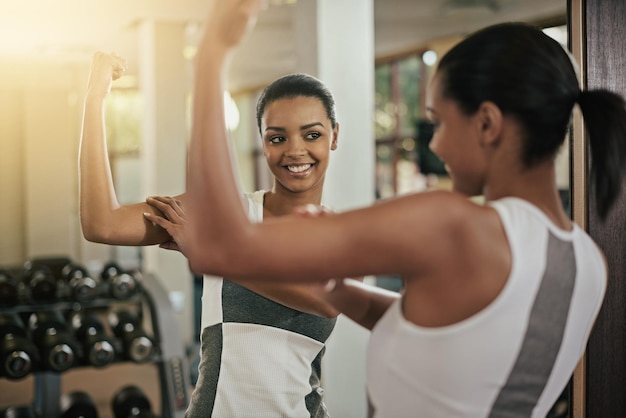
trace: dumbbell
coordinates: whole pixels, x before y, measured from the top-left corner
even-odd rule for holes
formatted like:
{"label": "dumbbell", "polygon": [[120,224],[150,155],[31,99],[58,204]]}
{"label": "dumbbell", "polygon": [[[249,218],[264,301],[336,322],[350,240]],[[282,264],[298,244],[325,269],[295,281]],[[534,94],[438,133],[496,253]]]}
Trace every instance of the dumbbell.
{"label": "dumbbell", "polygon": [[12,273],[5,269],[0,269],[0,307],[13,306],[17,304],[18,294],[18,280]]}
{"label": "dumbbell", "polygon": [[71,259],[63,256],[57,257],[40,257],[32,258],[24,263],[23,269],[24,273],[23,281],[28,285],[31,291],[31,298],[35,301],[52,301],[56,299],[58,295],[58,285],[57,281],[61,278],[61,273],[64,266],[71,263]]}
{"label": "dumbbell", "polygon": [[17,313],[4,313],[0,315],[0,335],[2,335],[0,342],[0,375],[10,379],[19,379],[24,377],[30,373],[33,369],[38,360],[38,356],[36,348],[28,337],[26,328],[22,320]]}
{"label": "dumbbell", "polygon": [[122,342],[124,350],[124,355],[127,359],[137,363],[141,363],[149,360],[154,348],[154,344],[152,340],[142,328],[140,318],[136,315],[128,311],[122,310],[117,312],[111,312],[109,316],[109,322],[114,333]]}
{"label": "dumbbell", "polygon": [[63,267],[72,262],[70,258],[63,256],[53,256],[49,257],[35,257],[28,260],[24,264],[24,269],[27,270],[34,269],[42,266],[48,268],[51,273],[54,277],[60,277]]}
{"label": "dumbbell", "polygon": [[27,405],[29,406],[14,406],[7,408],[4,412],[0,411],[0,417],[9,418],[37,418],[38,416],[33,406]]}
{"label": "dumbbell", "polygon": [[68,369],[74,365],[78,351],[77,343],[69,331],[65,320],[60,312],[54,311],[32,313],[30,320],[33,342],[38,347],[42,368],[56,372],[62,372]]}
{"label": "dumbbell", "polygon": [[128,299],[136,293],[138,289],[138,281],[136,275],[124,270],[115,262],[109,262],[104,267],[100,276],[103,282],[108,288],[108,292],[113,298],[121,300]]}
{"label": "dumbbell", "polygon": [[84,301],[92,299],[97,296],[98,290],[98,284],[95,279],[91,277],[88,271],[84,267],[72,262],[64,266],[61,274],[69,287],[73,298],[79,301]]}
{"label": "dumbbell", "polygon": [[59,418],[98,418],[98,410],[92,398],[87,392],[81,391],[75,391],[61,396],[60,407],[60,413]]}
{"label": "dumbbell", "polygon": [[83,358],[87,364],[97,367],[103,367],[111,363],[115,360],[115,349],[113,343],[110,338],[106,335],[104,326],[101,320],[95,313],[78,312],[71,315],[71,323],[74,330],[76,338],[82,346]]}
{"label": "dumbbell", "polygon": [[55,300],[57,289],[57,280],[50,268],[44,265],[29,265],[27,264],[24,271],[22,281],[30,291],[30,297],[33,301],[44,302],[49,302]]}
{"label": "dumbbell", "polygon": [[115,418],[151,418],[155,417],[151,410],[151,405],[149,400],[143,391],[138,387],[133,385],[129,385],[124,387],[114,394],[112,399],[111,406]]}

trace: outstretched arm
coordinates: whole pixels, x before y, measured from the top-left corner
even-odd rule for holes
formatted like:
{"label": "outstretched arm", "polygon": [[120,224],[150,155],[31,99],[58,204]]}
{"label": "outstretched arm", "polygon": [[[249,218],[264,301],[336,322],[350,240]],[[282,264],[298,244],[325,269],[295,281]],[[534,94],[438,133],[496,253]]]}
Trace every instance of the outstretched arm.
{"label": "outstretched arm", "polygon": [[[335,317],[340,313],[325,297],[325,293],[313,292],[314,288],[310,284],[288,283],[269,283],[245,281],[241,282],[229,276],[228,279],[241,285],[263,296],[276,302],[300,311],[324,317]],[[147,219],[165,229],[172,238],[171,240],[160,244],[161,248],[180,251],[185,254],[188,248],[185,238],[184,230],[188,226],[185,212],[182,202],[174,198],[157,196],[148,198],[146,202],[158,210],[163,216],[145,213]]]}
{"label": "outstretched arm", "polygon": [[87,240],[102,243],[116,245],[147,245],[159,243],[170,239],[165,231],[149,222],[143,216],[144,212],[156,213],[155,209],[144,203],[129,205],[120,205],[116,197],[107,150],[105,126],[105,104],[113,81],[120,77],[126,69],[124,60],[117,55],[98,52],[93,57],[85,101],[79,155],[79,186],[80,218],[83,234]]}
{"label": "outstretched arm", "polygon": [[187,256],[193,271],[253,281],[323,281],[333,277],[354,277],[383,274],[393,274],[408,278],[439,275],[437,268],[449,253],[466,241],[462,237],[464,229],[455,225],[467,219],[466,212],[472,204],[463,196],[451,193],[437,192],[408,196],[327,217],[309,219],[288,215],[253,224],[248,220],[241,203],[230,155],[230,145],[224,120],[223,93],[230,62],[238,44],[259,13],[263,2],[259,0],[212,0],[203,35],[196,57],[196,75],[193,104],[193,120],[188,162],[187,187],[190,221]]}
{"label": "outstretched arm", "polygon": [[393,302],[400,298],[400,293],[394,292],[370,285],[351,279],[339,279],[337,280],[330,280],[324,287],[324,292],[321,297],[332,306],[355,322],[367,329],[371,330]]}

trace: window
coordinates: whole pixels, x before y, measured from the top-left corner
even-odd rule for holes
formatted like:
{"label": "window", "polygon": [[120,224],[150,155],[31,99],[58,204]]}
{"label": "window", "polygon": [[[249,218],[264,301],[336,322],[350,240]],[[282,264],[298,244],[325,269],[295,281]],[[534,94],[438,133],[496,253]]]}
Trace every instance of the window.
{"label": "window", "polygon": [[415,53],[404,57],[378,64],[375,70],[375,121],[376,147],[376,197],[382,199],[397,195],[426,189],[432,181],[428,174],[443,174],[438,159],[428,150],[428,143],[431,134],[430,125],[426,120],[424,105],[425,92],[430,67],[423,62],[421,54]]}

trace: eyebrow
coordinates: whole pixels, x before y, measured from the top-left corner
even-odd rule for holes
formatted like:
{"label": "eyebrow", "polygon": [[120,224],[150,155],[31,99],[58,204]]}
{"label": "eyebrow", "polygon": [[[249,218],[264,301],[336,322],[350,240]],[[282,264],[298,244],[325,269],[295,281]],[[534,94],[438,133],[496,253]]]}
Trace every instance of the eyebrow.
{"label": "eyebrow", "polygon": [[[314,122],[312,123],[300,126],[300,130],[304,130],[309,129],[315,126],[325,127],[324,126],[321,122]],[[273,126],[270,126],[266,127],[265,131],[273,130],[274,131],[282,132],[286,131],[286,129],[282,127]]]}

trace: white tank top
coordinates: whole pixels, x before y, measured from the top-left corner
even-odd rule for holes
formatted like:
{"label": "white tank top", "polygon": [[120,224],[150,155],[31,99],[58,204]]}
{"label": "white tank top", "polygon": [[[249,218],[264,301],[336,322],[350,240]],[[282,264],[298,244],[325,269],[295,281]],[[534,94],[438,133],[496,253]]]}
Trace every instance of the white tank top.
{"label": "white tank top", "polygon": [[601,305],[606,287],[607,273],[601,252],[586,233],[575,225],[572,231],[559,230],[542,212],[527,202],[514,197],[489,203],[499,212],[512,252],[512,267],[505,287],[491,304],[473,316],[450,326],[431,328],[417,326],[404,318],[399,300],[391,306],[372,331],[367,353],[367,385],[371,417],[387,418],[420,417],[430,418],[477,417],[539,417],[544,418],[568,382],[585,349],[590,332]]}

